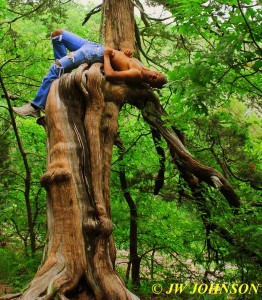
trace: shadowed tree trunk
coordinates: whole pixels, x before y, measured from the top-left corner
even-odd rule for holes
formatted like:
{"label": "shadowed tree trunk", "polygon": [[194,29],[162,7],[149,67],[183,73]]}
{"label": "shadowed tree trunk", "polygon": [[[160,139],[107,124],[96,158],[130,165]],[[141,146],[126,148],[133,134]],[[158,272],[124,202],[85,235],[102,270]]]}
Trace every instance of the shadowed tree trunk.
{"label": "shadowed tree trunk", "polygon": [[[138,291],[140,287],[140,268],[141,258],[138,254],[138,214],[136,204],[133,199],[130,192],[128,190],[128,185],[126,177],[125,167],[124,165],[120,167],[119,175],[122,192],[129,207],[130,214],[129,237],[129,259],[128,266],[126,272],[126,278],[127,282],[129,279],[130,269],[131,271],[131,277],[133,288]],[[120,150],[119,160],[123,160],[124,153],[126,150],[120,138],[116,138],[115,145],[117,145]]]}
{"label": "shadowed tree trunk", "polygon": [[[116,273],[114,267],[116,254],[112,231],[110,200],[110,175],[112,151],[118,128],[118,115],[123,103],[128,102],[142,110],[145,120],[158,131],[166,140],[172,153],[177,157],[183,170],[196,184],[200,181],[204,181],[220,190],[232,206],[239,207],[239,199],[233,190],[220,173],[212,168],[202,165],[191,156],[173,130],[169,128],[161,118],[166,115],[153,91],[146,85],[129,86],[118,83],[110,83],[105,80],[101,71],[102,65],[97,63],[88,68],[86,64],[80,66],[77,71],[64,75],[53,83],[48,98],[46,108],[46,121],[48,166],[47,171],[40,179],[47,192],[47,211],[48,229],[46,246],[42,265],[27,289],[21,295],[6,296],[1,299],[13,299],[19,297],[24,300],[53,299],[56,295],[60,300],[73,299],[87,300],[92,299],[110,300],[139,299],[127,290],[123,282]],[[128,0],[107,0],[103,6],[103,13],[106,17],[105,24],[105,45],[122,50],[126,48],[135,50],[134,33],[134,15],[132,2]]]}

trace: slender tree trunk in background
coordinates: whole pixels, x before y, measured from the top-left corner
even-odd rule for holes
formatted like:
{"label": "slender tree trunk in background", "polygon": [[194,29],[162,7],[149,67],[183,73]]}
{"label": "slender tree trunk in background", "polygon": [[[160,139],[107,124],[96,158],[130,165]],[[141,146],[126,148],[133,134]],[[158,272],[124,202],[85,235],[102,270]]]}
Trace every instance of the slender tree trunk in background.
{"label": "slender tree trunk in background", "polygon": [[[131,268],[131,276],[132,284],[134,288],[139,290],[140,284],[140,268],[141,258],[138,254],[138,216],[136,204],[132,198],[131,194],[128,190],[128,186],[125,171],[123,166],[120,171],[119,174],[122,191],[124,195],[126,201],[129,207],[130,214],[130,218],[129,247],[130,255],[127,272],[126,273],[126,279],[129,280],[129,274]],[[124,151],[124,147],[121,147],[122,152]]]}
{"label": "slender tree trunk in background", "polygon": [[[3,90],[5,97],[7,101],[9,111],[11,119],[11,122],[15,135],[19,151],[23,161],[24,169],[25,167],[24,186],[24,197],[26,206],[27,216],[28,228],[30,239],[30,243],[31,253],[35,255],[36,249],[36,238],[35,233],[33,216],[31,203],[30,199],[31,177],[31,173],[28,161],[27,154],[24,150],[23,147],[22,142],[19,135],[15,120],[14,114],[12,108],[11,102],[3,81],[1,74],[0,76],[0,85]],[[12,221],[19,232],[19,229],[17,225],[15,220]],[[27,241],[26,243],[24,239],[25,246],[25,250],[27,254]]]}

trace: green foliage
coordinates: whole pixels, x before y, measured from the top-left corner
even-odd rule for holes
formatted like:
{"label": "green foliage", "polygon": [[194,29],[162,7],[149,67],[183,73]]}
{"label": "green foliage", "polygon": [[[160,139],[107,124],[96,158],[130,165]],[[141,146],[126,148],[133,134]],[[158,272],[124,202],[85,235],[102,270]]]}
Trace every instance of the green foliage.
{"label": "green foliage", "polygon": [[[174,282],[184,282],[190,271],[184,263],[188,259],[192,260],[196,266],[215,271],[218,276],[223,273],[223,282],[246,281],[259,282],[258,265],[250,256],[254,248],[258,259],[261,259],[261,249],[259,245],[261,214],[261,111],[259,100],[261,96],[261,45],[261,8],[255,5],[245,6],[244,2],[238,2],[174,1],[170,0],[163,3],[172,13],[175,25],[159,25],[149,26],[145,23],[140,25],[144,38],[144,44],[158,65],[168,66],[169,82],[166,89],[160,92],[161,101],[169,113],[168,124],[185,132],[187,148],[200,162],[214,167],[223,173],[241,198],[242,206],[239,216],[234,216],[224,199],[214,190],[206,187],[204,195],[205,203],[200,204],[198,199],[193,198],[189,189],[179,180],[179,176],[167,162],[168,168],[165,173],[165,185],[157,198],[161,204],[156,206],[155,197],[149,195],[157,173],[157,169],[150,169],[148,178],[148,164],[155,166],[158,160],[148,133],[144,148],[140,153],[145,153],[147,166],[140,170],[141,160],[136,163],[137,152],[130,159],[133,165],[127,164],[130,190],[136,202],[138,211],[144,212],[139,217],[139,253],[143,259],[141,263],[150,264],[150,258],[143,253],[153,253],[153,244],[157,249],[165,244],[165,250],[158,250],[158,254],[173,262],[171,270],[155,261],[154,275],[158,278],[162,276]],[[203,216],[199,210],[202,204],[210,213],[209,222],[227,231],[226,235],[216,230],[207,235],[203,226]],[[166,214],[168,226],[163,220],[166,211],[175,211],[178,206],[180,210],[177,218],[173,219],[171,213]],[[141,188],[137,194],[132,178],[148,188],[146,194]],[[192,281],[203,280],[204,275],[196,269]],[[143,265],[141,271],[147,279],[152,272]],[[128,207],[121,219],[126,221],[125,229],[128,225]],[[168,209],[163,201],[176,201]],[[175,250],[181,260],[175,263],[174,256]],[[145,237],[142,228],[151,233]],[[162,1],[147,1],[158,4]],[[116,229],[116,236],[122,236]],[[129,139],[132,135],[133,128],[129,133]],[[126,134],[122,140],[128,141]],[[148,284],[143,282],[142,289]],[[126,236],[126,247],[128,247],[128,241]],[[186,215],[191,212],[190,218]],[[179,273],[178,268],[184,271]],[[119,209],[123,212],[123,206]]]}
{"label": "green foliage", "polygon": [[261,8],[255,5],[247,7],[237,6],[235,1],[222,3],[220,2],[212,1],[212,4],[204,1],[169,1],[171,7],[174,6],[173,15],[176,26],[171,29],[179,33],[183,36],[185,57],[184,62],[179,61],[179,67],[170,72],[170,78],[173,84],[174,91],[180,93],[181,97],[187,100],[188,106],[192,102],[197,113],[202,112],[207,113],[209,109],[219,106],[226,101],[230,101],[230,97],[234,92],[240,101],[247,101],[247,98],[257,99],[261,93],[261,78],[260,74],[261,66],[261,48],[259,44],[261,41],[261,27],[258,25],[261,21]]}
{"label": "green foliage", "polygon": [[[122,117],[120,121],[120,136],[125,142],[125,146],[128,150],[121,161],[117,162],[118,153],[114,157],[112,181],[112,209],[115,240],[121,256],[123,249],[128,251],[129,245],[129,209],[119,191],[117,166],[125,165],[129,189],[138,212],[138,251],[141,258],[141,278],[142,282],[141,293],[150,294],[153,281],[160,283],[164,275],[166,282],[185,282],[189,280],[193,283],[203,281],[203,269],[212,270],[219,276],[223,276],[223,280],[218,282],[235,282],[239,280],[257,282],[260,276],[255,271],[257,266],[249,263],[248,255],[245,259],[243,253],[239,250],[242,246],[251,251],[255,248],[260,257],[262,252],[258,248],[260,233],[260,211],[250,207],[251,199],[258,203],[260,198],[246,182],[247,177],[243,176],[242,181],[230,179],[243,198],[243,209],[239,216],[233,217],[232,213],[224,199],[218,196],[216,190],[208,189],[206,194],[207,204],[212,214],[210,221],[224,228],[230,228],[229,232],[239,244],[235,247],[213,231],[208,238],[202,222],[197,200],[190,196],[190,191],[182,185],[178,175],[171,164],[166,161],[165,185],[158,196],[152,196],[154,180],[158,171],[156,167],[158,159],[152,143],[148,126],[141,120],[140,115],[129,107],[125,107],[122,111]],[[237,169],[246,166],[249,159],[259,164],[255,156],[251,158],[252,147],[243,153],[243,147],[246,147],[249,136],[249,130],[244,117],[240,118],[242,123],[241,128],[229,110],[225,110],[209,116],[205,116],[193,121],[191,130],[186,131],[199,139],[192,139],[190,134],[188,142],[191,149],[195,149],[195,156],[201,161],[210,161],[217,169],[221,168],[221,161],[226,160]],[[212,249],[207,247],[207,238],[211,241]],[[214,145],[212,151],[208,148],[210,143]],[[118,268],[122,274],[124,271],[120,264]],[[181,199],[180,188],[185,191]],[[139,128],[139,131],[131,130],[130,125],[134,128]],[[142,152],[146,158],[141,160]],[[219,152],[223,144],[223,153]],[[206,148],[206,151],[198,151],[202,148]],[[128,124],[125,119],[129,116]],[[250,228],[247,224],[253,224]]]}
{"label": "green foliage", "polygon": [[31,280],[37,271],[37,267],[41,261],[40,253],[36,256],[32,258],[25,257],[21,256],[21,251],[18,249],[15,250],[8,246],[7,248],[0,248],[0,254],[1,258],[0,263],[0,278],[5,280],[6,283],[13,287],[13,292],[18,292],[26,286]]}
{"label": "green foliage", "polygon": [[[143,61],[148,64],[163,66],[169,78],[169,83],[159,94],[161,102],[169,114],[166,126],[173,126],[185,132],[187,149],[201,162],[219,170],[234,188],[241,199],[242,206],[238,215],[234,215],[226,202],[215,189],[203,185],[203,203],[193,195],[175,167],[167,150],[166,153],[164,186],[158,195],[153,195],[155,181],[159,168],[159,160],[149,127],[144,121],[139,111],[127,105],[122,108],[119,121],[119,132],[127,151],[119,161],[119,152],[115,147],[112,163],[111,190],[112,214],[114,226],[114,236],[119,256],[123,257],[125,263],[117,264],[117,269],[131,288],[132,283],[126,271],[129,252],[129,241],[130,212],[121,190],[119,171],[125,169],[130,192],[138,213],[138,254],[141,258],[141,285],[140,294],[149,297],[153,283],[216,282],[261,282],[257,258],[261,258],[261,181],[262,176],[261,111],[259,100],[261,96],[261,8],[250,5],[249,1],[204,1],[160,0],[147,2],[164,5],[173,15],[173,23],[155,23],[151,26],[146,26],[139,20],[146,54],[153,59]],[[12,129],[5,99],[0,101],[0,224],[0,278],[20,290],[32,277],[38,265],[45,240],[45,194],[38,181],[45,169],[45,132],[33,119],[16,117],[19,134],[28,159],[32,178],[30,189],[30,201],[35,219],[34,227],[38,251],[33,256],[30,250],[30,242],[24,193],[25,189],[25,169]],[[0,72],[13,105],[20,105],[33,98],[53,58],[49,37],[53,29],[62,27],[93,40],[98,40],[99,26],[99,16],[93,16],[84,28],[80,26],[86,14],[81,4],[63,4],[59,1],[48,1],[32,13],[27,14],[41,5],[41,1],[0,1]],[[203,222],[208,217],[201,210],[203,204],[210,214],[208,221],[219,228],[208,233]],[[226,299],[225,295],[213,296],[198,295],[196,299]],[[15,11],[27,15],[14,21],[19,15]],[[166,149],[166,143],[161,140],[160,145]],[[167,299],[167,295],[160,295],[158,299]],[[171,299],[179,299],[173,294]]]}

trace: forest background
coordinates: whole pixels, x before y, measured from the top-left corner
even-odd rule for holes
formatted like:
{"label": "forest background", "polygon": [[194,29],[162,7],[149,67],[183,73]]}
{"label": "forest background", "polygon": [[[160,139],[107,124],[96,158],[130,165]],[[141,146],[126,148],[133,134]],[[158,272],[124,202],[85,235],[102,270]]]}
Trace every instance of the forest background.
{"label": "forest background", "polygon": [[[151,68],[156,68],[167,75],[169,82],[158,94],[161,102],[169,114],[169,126],[174,126],[184,133],[187,148],[200,162],[218,169],[234,188],[241,200],[241,210],[235,215],[224,199],[214,188],[205,187],[205,216],[199,199],[194,197],[174,166],[164,141],[152,142],[151,131],[137,109],[127,104],[121,111],[119,122],[119,132],[127,151],[120,155],[116,148],[112,160],[111,192],[112,216],[114,226],[114,236],[118,253],[117,270],[131,290],[149,300],[153,283],[183,283],[260,283],[261,253],[261,181],[262,175],[261,85],[262,50],[261,7],[257,1],[202,1],[201,0],[146,1],[151,6],[162,4],[172,17],[159,20],[149,16],[138,1],[133,1],[138,5],[137,22],[140,34],[139,47],[143,63]],[[45,190],[40,186],[39,179],[46,169],[45,129],[32,118],[13,117],[9,105],[20,106],[33,98],[53,59],[49,34],[56,28],[65,28],[93,41],[100,41],[100,13],[95,14],[85,23],[87,14],[96,6],[91,3],[85,5],[72,1],[12,1],[0,0],[0,74],[1,78],[0,123],[0,280],[6,289],[21,290],[32,278],[41,261],[45,241],[46,225]],[[131,278],[129,253],[132,240],[137,240],[137,255],[140,261],[139,279]],[[130,212],[133,208],[138,228],[135,236],[130,236]],[[125,167],[128,189],[121,184],[120,175]],[[216,224],[216,230],[206,230],[206,214],[211,224]],[[259,299],[260,295],[245,295],[246,299]],[[217,299],[227,299],[227,295],[219,295]],[[243,295],[235,295],[235,299],[242,299]],[[199,299],[206,299],[204,295],[198,295]]]}

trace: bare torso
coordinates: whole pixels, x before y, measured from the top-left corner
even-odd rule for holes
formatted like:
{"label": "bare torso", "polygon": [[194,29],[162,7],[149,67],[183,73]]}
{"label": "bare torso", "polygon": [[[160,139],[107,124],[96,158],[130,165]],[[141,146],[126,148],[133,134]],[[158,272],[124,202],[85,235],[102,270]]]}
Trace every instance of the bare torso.
{"label": "bare torso", "polygon": [[124,71],[128,70],[132,68],[140,70],[144,67],[143,66],[140,61],[132,57],[129,57],[121,51],[114,50],[114,55],[115,56],[111,57],[111,63],[114,70],[119,71]]}

